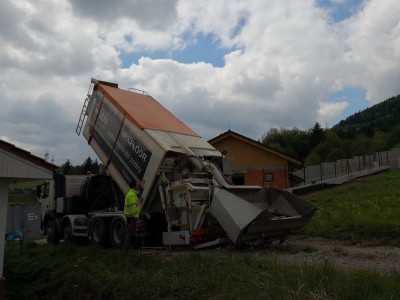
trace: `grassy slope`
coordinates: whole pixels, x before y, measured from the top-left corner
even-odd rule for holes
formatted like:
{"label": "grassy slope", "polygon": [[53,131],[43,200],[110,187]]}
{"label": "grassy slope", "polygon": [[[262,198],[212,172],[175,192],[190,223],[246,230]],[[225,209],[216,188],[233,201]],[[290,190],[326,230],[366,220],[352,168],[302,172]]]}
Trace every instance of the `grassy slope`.
{"label": "grassy slope", "polygon": [[5,276],[7,280],[7,299],[190,299],[387,299],[400,297],[400,274],[382,275],[367,271],[358,271],[346,272],[338,270],[328,264],[316,265],[280,264],[272,256],[270,259],[260,258],[255,255],[241,255],[237,253],[225,253],[225,255],[209,255],[196,252],[190,252],[176,256],[160,254],[154,256],[146,255],[139,256],[137,252],[94,248],[90,246],[80,247],[66,243],[57,246],[49,245],[26,245],[21,254],[17,245],[8,245],[6,249],[5,266]]}
{"label": "grassy slope", "polygon": [[363,178],[351,183],[320,192],[318,192],[305,196],[304,199],[311,202],[319,208],[309,225],[301,232],[306,235],[319,236],[348,240],[355,243],[370,244],[391,245],[400,246],[400,170],[397,170]]}

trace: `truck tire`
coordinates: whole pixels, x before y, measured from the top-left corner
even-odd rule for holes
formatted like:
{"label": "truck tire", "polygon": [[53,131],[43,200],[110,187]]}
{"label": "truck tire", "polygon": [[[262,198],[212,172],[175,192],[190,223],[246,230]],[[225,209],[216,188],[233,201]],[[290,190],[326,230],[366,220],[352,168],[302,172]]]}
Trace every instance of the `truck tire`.
{"label": "truck tire", "polygon": [[55,245],[58,245],[60,239],[57,231],[56,224],[54,219],[50,219],[46,224],[45,229],[46,238],[48,243],[51,243]]}
{"label": "truck tire", "polygon": [[105,221],[103,219],[99,218],[95,218],[90,226],[90,237],[91,243],[99,247],[103,248],[108,246],[109,239],[108,238],[108,232]]}
{"label": "truck tire", "polygon": [[126,229],[126,225],[122,218],[117,217],[112,220],[110,227],[110,238],[111,246],[116,249],[120,249],[124,246],[125,240]]}
{"label": "truck tire", "polygon": [[63,228],[62,232],[64,241],[67,242],[74,242],[74,238],[72,232],[72,228],[71,221],[68,219],[66,219],[64,223],[62,228]]}

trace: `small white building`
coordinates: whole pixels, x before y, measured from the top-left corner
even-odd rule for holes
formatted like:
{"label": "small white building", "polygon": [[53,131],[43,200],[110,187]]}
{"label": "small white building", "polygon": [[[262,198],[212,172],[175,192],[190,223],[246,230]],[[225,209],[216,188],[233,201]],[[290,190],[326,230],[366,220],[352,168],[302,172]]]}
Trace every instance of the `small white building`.
{"label": "small white building", "polygon": [[4,291],[5,279],[3,276],[4,254],[6,227],[7,209],[8,201],[9,185],[17,182],[41,179],[52,179],[53,171],[58,168],[57,166],[48,162],[43,159],[33,155],[29,152],[7,142],[0,140],[0,299],[4,299]]}

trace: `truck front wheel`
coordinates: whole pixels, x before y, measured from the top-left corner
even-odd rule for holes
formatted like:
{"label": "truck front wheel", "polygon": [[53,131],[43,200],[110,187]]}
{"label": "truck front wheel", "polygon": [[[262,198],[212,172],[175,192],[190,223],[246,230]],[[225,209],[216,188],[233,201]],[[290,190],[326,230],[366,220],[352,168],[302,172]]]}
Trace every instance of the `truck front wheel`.
{"label": "truck front wheel", "polygon": [[73,238],[71,222],[69,219],[67,219],[64,224],[63,227],[63,237],[65,242],[73,242]]}
{"label": "truck front wheel", "polygon": [[54,219],[51,219],[46,223],[45,230],[47,242],[56,245],[60,244],[59,243],[59,236],[57,231],[56,224]]}
{"label": "truck front wheel", "polygon": [[104,220],[100,218],[97,218],[93,220],[91,225],[90,226],[90,239],[92,243],[99,247],[106,247],[108,244],[108,232]]}
{"label": "truck front wheel", "polygon": [[124,245],[125,241],[126,225],[124,221],[121,218],[117,217],[112,220],[110,227],[110,241],[113,248],[118,249],[122,248]]}

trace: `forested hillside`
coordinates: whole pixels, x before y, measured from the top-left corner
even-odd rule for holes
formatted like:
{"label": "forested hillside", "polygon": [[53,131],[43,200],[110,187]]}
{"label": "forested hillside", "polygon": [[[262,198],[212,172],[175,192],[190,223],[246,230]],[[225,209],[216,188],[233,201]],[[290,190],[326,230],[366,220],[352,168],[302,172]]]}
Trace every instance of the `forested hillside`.
{"label": "forested hillside", "polygon": [[389,132],[396,126],[400,125],[400,95],[398,95],[357,113],[340,122],[336,125],[333,128],[338,135],[343,138],[352,138],[358,134],[364,134],[369,138],[373,137],[374,133],[378,131],[385,132]]}
{"label": "forested hillside", "polygon": [[379,151],[384,151],[389,150],[394,147],[400,147],[400,95],[398,95],[357,113],[340,122],[331,129],[323,129],[317,122],[312,129],[305,130],[301,130],[297,128],[288,129],[282,128],[272,128],[262,136],[260,142],[286,153],[302,161],[307,165],[313,165],[345,158],[349,158],[358,155],[364,155]]}

